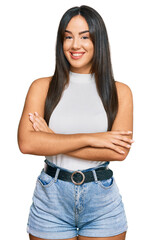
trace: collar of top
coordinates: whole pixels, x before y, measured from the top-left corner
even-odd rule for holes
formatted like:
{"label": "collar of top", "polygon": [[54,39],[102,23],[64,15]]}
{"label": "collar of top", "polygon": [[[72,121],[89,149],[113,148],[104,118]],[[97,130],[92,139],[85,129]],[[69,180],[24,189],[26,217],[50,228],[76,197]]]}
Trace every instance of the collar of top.
{"label": "collar of top", "polygon": [[87,83],[88,81],[88,83],[93,81],[95,79],[94,74],[95,73],[91,74],[92,73],[87,74],[77,73],[70,71],[69,70],[69,75],[71,83],[72,82],[83,83]]}

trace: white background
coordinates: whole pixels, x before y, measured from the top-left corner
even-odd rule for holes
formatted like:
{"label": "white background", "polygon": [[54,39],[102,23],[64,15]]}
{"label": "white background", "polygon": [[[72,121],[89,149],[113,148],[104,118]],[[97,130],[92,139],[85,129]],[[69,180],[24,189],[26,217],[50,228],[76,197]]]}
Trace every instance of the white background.
{"label": "white background", "polygon": [[134,138],[135,142],[130,152],[125,161],[121,162],[111,162],[110,167],[113,171],[123,199],[128,220],[129,229],[127,235],[127,240],[136,240],[149,239],[150,235],[151,196],[150,193],[150,170],[151,164],[150,151],[151,147],[150,142],[150,124],[151,120],[150,107],[151,96],[150,92],[151,70],[150,72],[151,42],[150,24],[151,20],[149,1],[129,0],[102,0],[96,1],[66,0],[62,1],[40,0],[15,0],[13,1],[7,0],[0,3],[0,22],[1,26],[0,51],[0,78],[1,84],[0,93],[0,107],[1,115],[0,119],[1,135],[1,172],[0,176],[1,180],[0,196],[1,234],[2,239],[27,240],[29,235],[26,232],[26,225],[36,179],[42,168],[44,157],[22,154],[19,150],[17,142],[17,130],[23,107],[25,98],[29,87],[33,80],[41,77],[52,76],[54,69],[56,35],[59,22],[64,12],[73,6],[88,5],[96,9],[103,18],[107,28],[111,49],[111,56],[115,80],[120,81],[128,85],[131,89],[133,93],[134,105]]}

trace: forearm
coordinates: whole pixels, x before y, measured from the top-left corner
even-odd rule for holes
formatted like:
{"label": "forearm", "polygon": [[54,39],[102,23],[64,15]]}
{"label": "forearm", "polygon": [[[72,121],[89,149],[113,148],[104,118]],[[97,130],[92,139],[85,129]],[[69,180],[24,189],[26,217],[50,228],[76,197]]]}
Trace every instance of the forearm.
{"label": "forearm", "polygon": [[89,145],[88,142],[88,137],[84,134],[53,134],[44,132],[40,132],[30,131],[30,133],[28,133],[28,137],[18,137],[19,147],[22,153],[27,154],[31,154],[44,156],[47,155],[52,156],[50,155],[64,154],[70,152]]}
{"label": "forearm", "polygon": [[84,147],[71,152],[70,152],[64,154],[73,157],[80,158],[85,160],[98,161],[120,161],[125,159],[128,153],[128,150],[124,148],[121,147],[121,149],[125,151],[125,154],[121,154],[116,152],[113,150],[105,148],[97,148],[89,146],[85,147]]}
{"label": "forearm", "polygon": [[[94,161],[120,161],[125,159],[128,153],[130,145],[127,143],[131,144],[131,140],[128,136],[133,132],[129,131],[111,131],[107,132],[89,133],[72,134],[68,135],[62,134],[57,134],[52,131],[47,125],[41,117],[37,116],[36,119],[29,118],[33,123],[33,126],[36,132],[34,133],[44,133],[43,131],[46,131],[45,134],[49,134],[53,136],[57,135],[57,139],[54,137],[52,137],[52,142],[50,138],[46,143],[37,141],[39,142],[35,146],[35,142],[31,141],[29,145],[31,150],[27,150],[27,153],[31,154],[39,155],[51,155],[64,154],[78,158]],[[84,143],[75,145],[73,147],[71,141],[73,139],[76,141],[78,141],[77,135],[84,137]],[[38,154],[37,151],[43,152]],[[36,121],[36,128],[34,125]],[[61,143],[59,145],[58,139]],[[45,147],[42,150],[41,147]],[[47,149],[47,144],[48,146],[49,149]],[[50,145],[51,147],[53,149],[50,149]],[[39,148],[38,144],[40,144]]]}

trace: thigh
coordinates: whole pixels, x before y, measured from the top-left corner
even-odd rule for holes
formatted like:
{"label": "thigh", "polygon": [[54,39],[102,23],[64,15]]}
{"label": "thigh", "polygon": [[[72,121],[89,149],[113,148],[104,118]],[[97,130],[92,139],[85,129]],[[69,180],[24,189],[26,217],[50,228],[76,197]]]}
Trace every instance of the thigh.
{"label": "thigh", "polygon": [[124,233],[111,237],[102,237],[104,238],[100,237],[95,237],[97,238],[93,237],[89,237],[81,236],[79,234],[78,239],[79,240],[125,240],[126,236],[126,232],[122,232]]}
{"label": "thigh", "polygon": [[[48,240],[48,239],[46,239],[38,238],[30,234],[29,235],[29,239],[32,240]],[[77,240],[77,237],[73,237],[75,238],[69,238],[64,240]],[[50,238],[49,240],[52,240]],[[58,240],[58,239],[57,238],[57,240]]]}

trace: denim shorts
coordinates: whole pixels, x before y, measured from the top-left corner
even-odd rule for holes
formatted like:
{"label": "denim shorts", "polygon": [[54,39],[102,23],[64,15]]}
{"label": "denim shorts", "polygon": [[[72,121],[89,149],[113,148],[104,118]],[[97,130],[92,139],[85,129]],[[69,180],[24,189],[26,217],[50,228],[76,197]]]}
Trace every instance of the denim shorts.
{"label": "denim shorts", "polygon": [[[36,184],[33,195],[28,218],[27,228],[27,232],[36,237],[47,239],[63,239],[72,238],[79,235],[90,237],[107,237],[114,236],[127,231],[128,226],[121,194],[119,192],[114,176],[107,180],[98,181],[95,172],[98,167],[83,170],[82,172],[92,170],[95,180],[94,182],[84,183],[80,185],[73,184],[75,183],[63,181],[57,178],[60,169],[65,169],[58,166],[58,170],[55,177],[50,176],[45,173],[43,168],[37,178]],[[54,163],[48,163],[52,166],[56,166]],[[107,166],[107,161],[106,163],[100,166]],[[68,170],[66,171],[73,172]]]}

